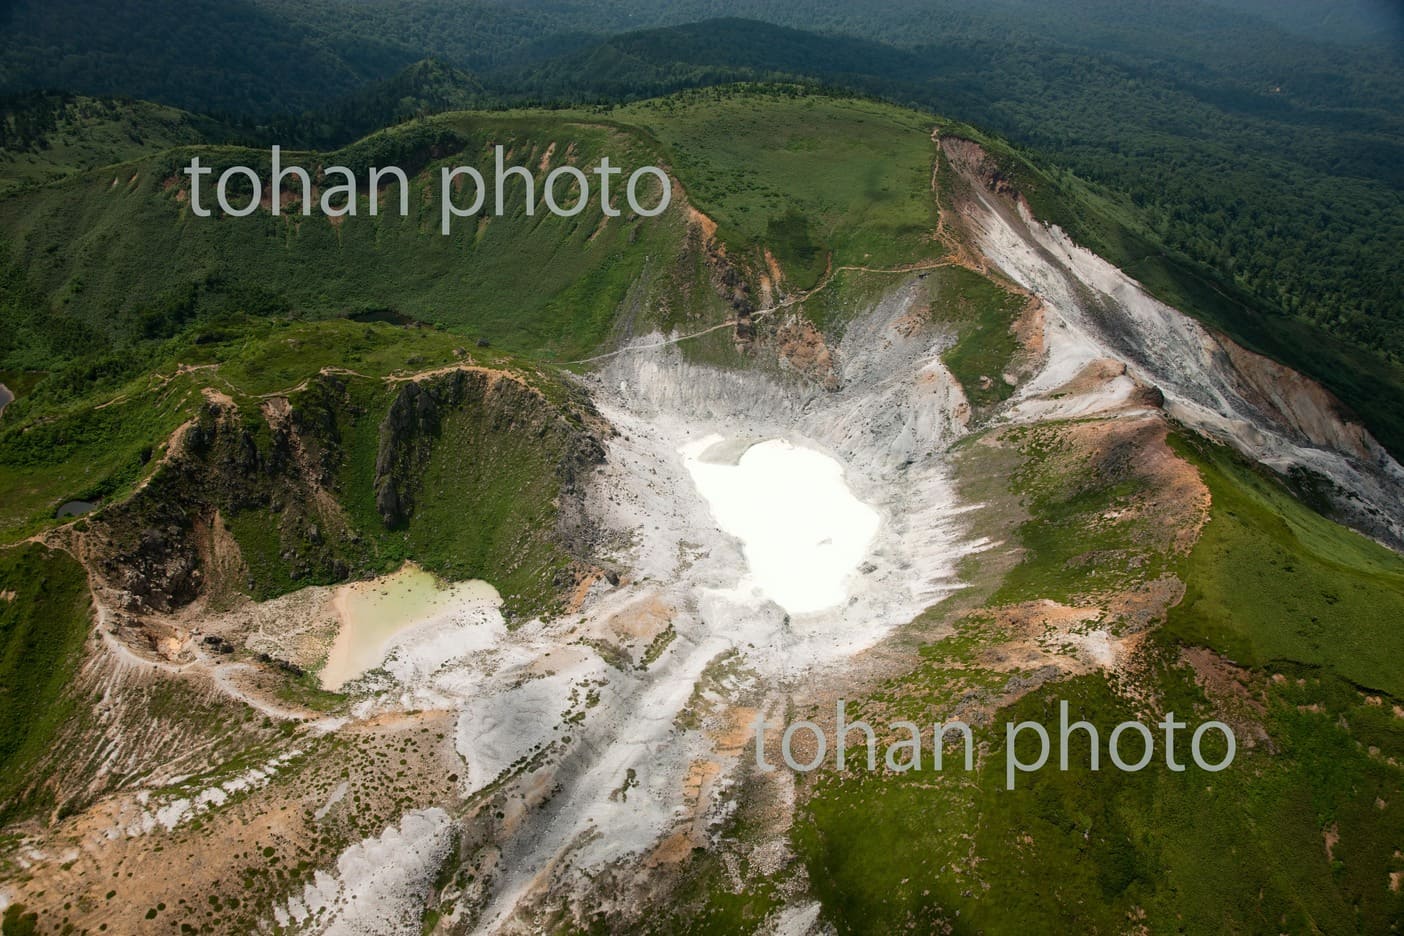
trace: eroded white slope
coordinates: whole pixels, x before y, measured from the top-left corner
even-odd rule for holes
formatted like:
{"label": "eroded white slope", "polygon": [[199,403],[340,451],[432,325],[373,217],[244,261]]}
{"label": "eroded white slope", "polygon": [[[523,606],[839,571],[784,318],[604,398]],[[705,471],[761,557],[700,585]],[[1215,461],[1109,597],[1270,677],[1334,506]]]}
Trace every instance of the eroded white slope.
{"label": "eroded white slope", "polygon": [[326,936],[414,936],[422,931],[423,908],[432,883],[452,844],[452,823],[447,813],[437,807],[408,813],[399,822],[376,837],[354,844],[339,856],[334,870],[317,872],[313,881],[275,910],[276,924]]}
{"label": "eroded white slope", "polygon": [[[793,680],[845,662],[959,586],[956,563],[985,544],[970,538],[948,477],[943,452],[963,432],[969,406],[939,360],[940,337],[901,326],[925,299],[921,285],[912,283],[855,323],[837,354],[843,388],[831,393],[804,382],[784,382],[757,371],[726,371],[689,363],[679,349],[650,335],[635,352],[618,355],[595,379],[591,392],[601,412],[618,430],[591,494],[590,512],[619,544],[614,560],[629,571],[630,581],[599,590],[577,619],[553,626],[590,634],[645,603],[665,609],[676,638],[647,669],[586,669],[596,658],[531,665],[554,673],[467,704],[459,735],[464,758],[502,764],[501,744],[513,734],[531,741],[507,752],[553,749],[546,763],[520,782],[538,787],[557,785],[553,797],[521,813],[496,865],[499,873],[480,924],[483,931],[531,930],[530,917],[521,915],[543,891],[573,891],[579,874],[630,866],[668,835],[694,834],[709,814],[725,814],[725,790],[741,749],[717,741],[733,726],[727,714],[763,708]],[[725,439],[738,457],[749,443],[777,438],[828,457],[842,468],[844,485],[879,519],[875,530],[862,530],[866,554],[856,573],[845,577],[841,602],[791,614],[747,581],[752,575],[742,541],[721,529],[688,470],[687,453]],[[514,731],[487,729],[523,705],[546,714],[549,683],[574,666],[567,683],[577,689],[593,681],[593,702],[565,733],[538,721]],[[698,794],[688,794],[688,780],[700,773],[708,779]],[[809,506],[818,513],[830,507],[821,498]]]}
{"label": "eroded white slope", "polygon": [[1343,505],[1361,529],[1397,547],[1404,543],[1404,469],[1361,427],[1342,419],[1329,395],[1313,382],[1213,334],[1185,314],[1155,299],[1137,282],[1100,257],[1073,243],[1062,230],[1033,219],[1022,200],[1016,208],[976,186],[975,199],[964,212],[982,253],[1008,277],[1044,301],[1047,364],[1017,395],[1008,417],[1017,420],[1041,417],[1048,395],[1098,358],[1111,358],[1126,364],[1129,377],[1162,390],[1168,411],[1185,424],[1231,443],[1251,458],[1282,471],[1298,465],[1330,478],[1349,494]]}

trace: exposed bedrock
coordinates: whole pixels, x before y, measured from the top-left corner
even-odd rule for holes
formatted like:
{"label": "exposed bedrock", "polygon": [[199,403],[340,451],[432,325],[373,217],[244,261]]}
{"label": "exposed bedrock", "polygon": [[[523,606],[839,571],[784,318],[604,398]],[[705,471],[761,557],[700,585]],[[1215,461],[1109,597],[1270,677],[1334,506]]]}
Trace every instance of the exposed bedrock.
{"label": "exposed bedrock", "polygon": [[1328,391],[1310,379],[1243,348],[1155,298],[1112,264],[1072,242],[1063,230],[1034,218],[1026,202],[1006,186],[991,186],[983,151],[967,140],[947,139],[942,143],[951,164],[971,185],[958,210],[983,255],[1009,278],[1041,299],[1046,307],[1045,335],[1048,360],[1041,374],[1017,393],[1011,416],[1018,419],[1020,403],[1049,393],[1096,359],[1109,357],[1125,363],[1132,378],[1161,390],[1167,411],[1186,425],[1231,443],[1245,454],[1298,482],[1306,480],[1332,516],[1397,549],[1404,548],[1404,470]]}
{"label": "exposed bedrock", "polygon": [[[383,571],[374,543],[381,530],[361,525],[345,505],[357,492],[345,490],[352,435],[369,432],[377,443],[373,482],[376,510],[384,529],[404,529],[413,522],[436,523],[443,505],[426,520],[416,519],[429,505],[422,488],[427,471],[433,475],[439,500],[448,484],[484,502],[495,496],[488,480],[515,471],[545,491],[540,503],[528,504],[536,520],[520,537],[550,544],[551,553],[588,566],[595,534],[583,507],[583,483],[604,455],[598,432],[604,429],[582,396],[558,405],[517,377],[496,370],[461,368],[392,383],[388,395],[365,394],[365,400],[388,400],[383,416],[369,411],[341,376],[323,374],[284,397],[268,398],[255,408],[212,393],[197,417],[173,433],[160,466],[139,492],[93,517],[83,538],[115,607],[134,613],[171,613],[217,587],[258,594],[247,571],[213,568],[214,542],[229,538],[225,527],[240,520],[267,531],[274,553],[259,560],[290,584],[327,584]],[[492,503],[484,510],[505,525],[517,521]],[[480,523],[465,532],[465,540],[495,533]],[[567,574],[551,588],[562,595],[575,581]]]}
{"label": "exposed bedrock", "polygon": [[[597,582],[577,615],[512,631],[489,661],[435,675],[433,692],[463,698],[457,745],[469,764],[468,790],[500,789],[488,803],[528,803],[526,812],[503,808],[512,819],[488,849],[479,930],[531,931],[536,909],[580,891],[583,872],[591,894],[602,894],[601,874],[645,867],[708,842],[709,829],[728,807],[724,791],[737,780],[748,721],[814,675],[840,672],[848,661],[960,586],[957,564],[985,544],[969,534],[969,516],[956,500],[944,452],[965,430],[970,407],[938,356],[948,339],[936,328],[911,328],[912,316],[930,300],[924,285],[913,278],[857,318],[833,354],[839,389],[759,368],[732,371],[690,361],[681,346],[646,335],[585,381],[598,410],[618,431],[604,441],[608,458],[594,470],[584,501],[607,561],[626,571],[618,585]],[[844,600],[825,608],[788,614],[759,587],[742,542],[722,530],[689,471],[688,460],[703,442],[713,465],[738,461],[751,444],[777,438],[818,451],[841,464],[848,489],[881,517],[863,561],[844,578]],[[587,698],[589,707],[562,735],[554,721]]]}

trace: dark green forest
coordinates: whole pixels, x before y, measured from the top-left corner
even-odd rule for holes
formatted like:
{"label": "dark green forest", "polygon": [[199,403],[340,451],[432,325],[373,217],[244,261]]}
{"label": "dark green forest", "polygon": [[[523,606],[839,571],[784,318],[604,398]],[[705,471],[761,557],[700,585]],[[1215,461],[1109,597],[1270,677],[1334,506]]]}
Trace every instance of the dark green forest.
{"label": "dark green forest", "polygon": [[[972,124],[1006,138],[1053,174],[1086,181],[1113,205],[1133,245],[1110,259],[1132,269],[1148,257],[1189,270],[1253,321],[1238,333],[1269,331],[1275,317],[1309,338],[1312,328],[1389,361],[1404,356],[1404,102],[1401,19],[1397,5],[1362,0],[1346,3],[1171,0],[1130,5],[1110,0],[990,0],[986,3],[739,0],[531,0],[521,3],[311,0],[306,3],[19,0],[0,12],[0,90],[15,93],[41,87],[147,99],[213,115],[200,132],[215,141],[333,147],[383,126],[435,111],[520,105],[609,105],[684,89],[747,80],[794,81],[866,94]],[[34,153],[45,147],[46,98],[10,100],[0,123],[4,150]]]}

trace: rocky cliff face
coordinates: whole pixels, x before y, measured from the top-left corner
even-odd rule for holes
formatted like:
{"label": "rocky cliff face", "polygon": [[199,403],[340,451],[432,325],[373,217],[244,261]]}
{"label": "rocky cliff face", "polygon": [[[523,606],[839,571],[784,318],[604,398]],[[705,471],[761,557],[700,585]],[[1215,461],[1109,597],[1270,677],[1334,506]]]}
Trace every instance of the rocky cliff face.
{"label": "rocky cliff face", "polygon": [[[581,506],[581,481],[603,457],[598,418],[578,399],[568,396],[559,405],[514,375],[464,367],[374,388],[364,379],[324,373],[293,394],[249,405],[209,391],[197,418],[182,426],[169,441],[163,464],[142,491],[93,518],[80,536],[115,606],[133,614],[170,613],[214,592],[251,592],[257,597],[308,584],[328,584],[372,574],[403,557],[453,563],[455,549],[481,553],[471,539],[495,537],[500,531],[469,524],[436,556],[401,555],[387,536],[407,531],[421,514],[431,526],[441,504],[426,509],[427,498],[450,498],[467,488],[484,494],[492,477],[515,464],[556,495],[542,507],[553,521],[530,531],[566,560],[588,564],[593,540]],[[359,472],[356,462],[370,446],[355,444],[359,433],[375,433],[374,464]],[[236,544],[242,560],[216,562],[217,541]],[[373,502],[377,523],[347,505],[361,501]],[[524,443],[540,456],[529,466],[514,457]],[[366,476],[371,478],[372,491],[356,490]],[[434,474],[433,490],[425,490],[425,472]],[[559,589],[574,584],[562,575]]]}
{"label": "rocky cliff face", "polygon": [[[302,437],[295,422],[287,418],[287,405],[247,411],[228,398],[210,392],[198,416],[181,427],[168,442],[165,460],[148,484],[127,501],[116,505],[94,518],[84,535],[85,549],[97,557],[97,567],[107,587],[116,593],[115,605],[127,611],[169,613],[192,602],[207,590],[209,544],[219,517],[265,514],[280,540],[301,543],[283,555],[290,577],[346,576],[351,568],[327,545],[332,528],[347,526],[319,493],[320,479],[301,465]],[[226,583],[236,588],[247,587],[247,581]]]}
{"label": "rocky cliff face", "polygon": [[[1123,363],[1131,382],[1158,389],[1168,413],[1188,426],[1235,445],[1243,453],[1291,478],[1314,478],[1313,493],[1326,513],[1397,549],[1404,548],[1404,470],[1327,390],[1308,378],[1245,349],[1150,295],[1143,286],[1109,263],[1072,241],[1065,232],[1034,217],[1027,201],[1012,189],[978,144],[962,139],[942,139],[943,152],[963,183],[956,211],[983,260],[1044,302],[1046,361],[1041,374],[1016,396],[1009,418],[1032,415],[1028,402],[1066,382],[1099,358]],[[1119,406],[1127,401],[1109,398],[1102,402]]]}
{"label": "rocky cliff face", "polygon": [[379,444],[375,470],[375,492],[377,509],[384,524],[391,529],[403,528],[413,510],[413,481],[427,459],[429,451],[440,430],[440,393],[449,397],[444,403],[450,405],[461,401],[452,398],[453,391],[462,389],[462,382],[454,382],[438,392],[410,381],[396,396],[379,428]]}

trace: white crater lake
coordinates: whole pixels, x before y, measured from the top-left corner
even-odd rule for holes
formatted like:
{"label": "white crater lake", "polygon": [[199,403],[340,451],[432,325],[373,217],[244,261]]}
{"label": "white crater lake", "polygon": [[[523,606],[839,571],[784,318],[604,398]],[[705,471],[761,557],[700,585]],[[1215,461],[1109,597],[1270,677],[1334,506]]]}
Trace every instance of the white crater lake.
{"label": "white crater lake", "polygon": [[681,448],[686,467],[721,530],[740,539],[754,586],[790,614],[814,612],[842,604],[848,596],[847,581],[866,556],[880,524],[880,513],[855,497],[846,484],[842,465],[823,453],[779,439],[750,444],[713,435]]}

